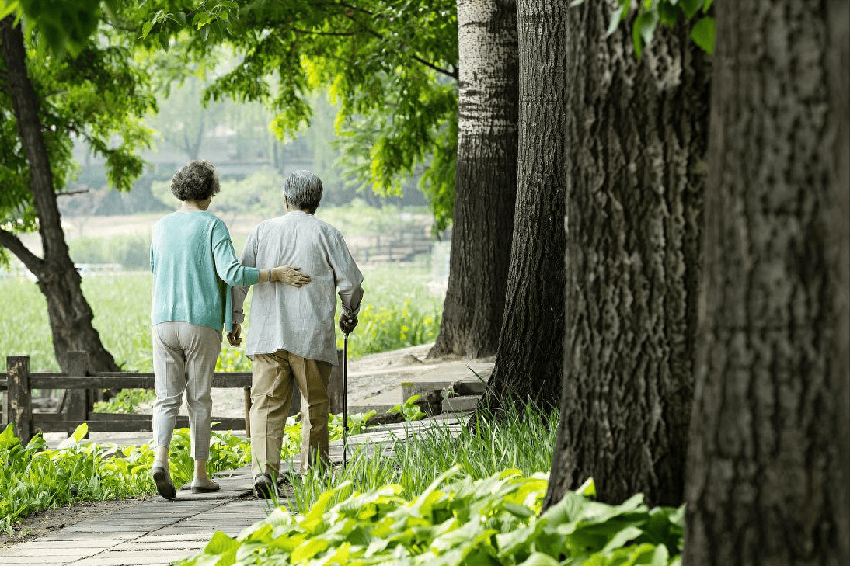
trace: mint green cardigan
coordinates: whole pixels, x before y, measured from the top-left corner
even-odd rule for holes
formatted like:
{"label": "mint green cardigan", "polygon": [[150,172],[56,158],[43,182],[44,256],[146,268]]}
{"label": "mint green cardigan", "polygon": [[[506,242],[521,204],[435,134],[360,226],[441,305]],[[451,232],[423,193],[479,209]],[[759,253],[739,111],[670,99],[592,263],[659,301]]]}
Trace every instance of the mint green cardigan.
{"label": "mint green cardigan", "polygon": [[169,214],[156,222],[153,228],[150,261],[153,277],[153,293],[151,315],[153,325],[169,321],[181,321],[209,327],[221,331],[223,326],[228,333],[232,327],[230,286],[249,286],[258,282],[259,269],[242,265],[237,259],[227,227],[223,221],[208,211],[187,211]]}

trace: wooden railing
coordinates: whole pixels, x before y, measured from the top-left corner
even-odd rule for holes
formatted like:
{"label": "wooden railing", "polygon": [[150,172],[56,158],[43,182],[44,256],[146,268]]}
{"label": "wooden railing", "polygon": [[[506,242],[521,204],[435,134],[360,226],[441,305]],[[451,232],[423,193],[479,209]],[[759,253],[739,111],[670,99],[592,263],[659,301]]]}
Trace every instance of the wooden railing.
{"label": "wooden railing", "polygon": [[[0,373],[0,391],[5,391],[6,401],[3,405],[3,428],[10,422],[14,424],[15,433],[25,444],[38,432],[64,432],[70,434],[83,422],[87,423],[90,432],[143,432],[152,431],[151,415],[95,413],[89,410],[91,396],[86,392],[101,389],[129,389],[133,388],[154,389],[154,373],[114,372],[88,372],[86,352],[68,352],[68,373],[44,372],[31,372],[29,356],[7,356],[7,373]],[[215,430],[243,430],[250,436],[248,413],[250,409],[250,388],[252,377],[251,372],[216,372],[213,377],[212,388],[243,388],[245,404],[245,418],[213,418]],[[33,411],[32,394],[33,389],[66,389],[69,393],[60,413],[39,413]],[[330,377],[329,392],[332,412],[338,412],[342,405],[342,386],[341,365],[336,365]],[[300,397],[296,388],[289,414],[296,414],[300,409]],[[177,422],[177,428],[188,427],[188,417],[180,415]]]}

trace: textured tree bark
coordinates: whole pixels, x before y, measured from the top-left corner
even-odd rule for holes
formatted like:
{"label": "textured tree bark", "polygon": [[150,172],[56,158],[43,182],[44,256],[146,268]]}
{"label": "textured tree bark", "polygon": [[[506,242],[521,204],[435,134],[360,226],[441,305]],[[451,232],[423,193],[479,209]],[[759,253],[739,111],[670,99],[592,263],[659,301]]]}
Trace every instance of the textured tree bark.
{"label": "textured tree bark", "polygon": [[566,490],[575,488],[593,476],[599,501],[619,503],[640,492],[650,504],[678,505],[682,504],[693,381],[705,160],[708,137],[710,70],[706,55],[690,41],[688,27],[660,28],[639,62],[632,46],[629,22],[608,37],[605,32],[617,1],[585,3],[569,11],[567,33],[567,95],[564,106],[568,109],[566,165],[567,177],[566,328],[564,354],[564,379],[561,418],[545,506],[559,502]]}
{"label": "textured tree bark", "polygon": [[557,407],[560,399],[562,364],[561,342],[564,328],[564,218],[565,174],[563,164],[566,109],[563,104],[567,87],[564,76],[566,3],[543,0],[521,0],[518,4],[518,27],[520,70],[520,93],[517,197],[504,320],[495,364],[482,405],[494,408],[508,402],[534,402],[544,410]]}
{"label": "textured tree bark", "polygon": [[714,65],[709,165],[705,210],[704,304],[701,309],[694,409],[688,458],[686,533],[683,565],[848,565],[848,484],[850,480],[848,434],[848,324],[848,193],[850,186],[848,175],[848,11],[846,1],[808,2],[800,0],[740,0],[717,9],[717,48]]}
{"label": "textured tree bark", "polygon": [[94,371],[118,371],[118,367],[110,353],[103,347],[98,333],[92,325],[93,314],[81,290],[81,279],[70,257],[62,228],[53,185],[53,178],[38,113],[38,99],[27,74],[25,49],[20,26],[15,26],[13,15],[0,21],[0,40],[7,72],[8,90],[12,101],[21,142],[27,157],[30,173],[30,185],[38,215],[40,235],[44,252],[42,259],[33,255],[10,233],[4,232],[0,241],[26,265],[37,278],[40,290],[46,297],[55,353],[60,367],[65,368],[65,353],[72,350],[86,351],[89,355],[89,368]]}
{"label": "textured tree bark", "polygon": [[439,335],[429,356],[453,354],[475,358],[493,355],[497,348],[503,313],[512,234],[516,190],[517,152],[518,64],[516,48],[516,3],[511,0],[460,0],[458,4],[459,96],[458,150],[449,280]]}

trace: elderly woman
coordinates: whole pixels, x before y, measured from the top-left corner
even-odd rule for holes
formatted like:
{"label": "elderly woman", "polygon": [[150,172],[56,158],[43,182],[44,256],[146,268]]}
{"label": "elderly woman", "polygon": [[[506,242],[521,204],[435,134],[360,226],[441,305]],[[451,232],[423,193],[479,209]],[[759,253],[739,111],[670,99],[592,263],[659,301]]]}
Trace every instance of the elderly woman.
{"label": "elderly woman", "polygon": [[209,454],[211,415],[211,383],[217,358],[221,349],[222,329],[232,331],[230,286],[247,286],[267,282],[284,283],[298,288],[311,280],[296,268],[283,265],[266,269],[244,266],[237,260],[227,227],[222,220],[207,211],[213,196],[220,191],[217,175],[211,163],[202,160],[190,162],[172,177],[171,192],[182,202],[177,211],[157,221],[153,228],[150,258],[153,274],[152,339],[156,397],[152,424],[156,448],[152,474],[157,490],[164,498],[175,499],[176,492],[169,473],[169,447],[184,389],[186,393],[191,433],[191,454],[194,460],[194,477],[190,486],[193,493],[216,491],[220,486],[208,477],[206,466]]}

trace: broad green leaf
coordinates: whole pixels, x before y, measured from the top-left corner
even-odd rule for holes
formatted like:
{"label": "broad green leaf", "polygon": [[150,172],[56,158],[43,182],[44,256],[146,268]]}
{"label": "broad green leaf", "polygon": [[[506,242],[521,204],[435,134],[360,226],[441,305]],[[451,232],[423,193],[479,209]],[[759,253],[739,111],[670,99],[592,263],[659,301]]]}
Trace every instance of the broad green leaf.
{"label": "broad green leaf", "polygon": [[221,532],[215,532],[211,538],[209,543],[205,546],[204,551],[209,554],[214,554],[218,555],[223,554],[232,549],[238,548],[242,544],[238,541]]}
{"label": "broad green leaf", "polygon": [[518,566],[557,566],[561,563],[548,555],[537,552],[534,552]]}
{"label": "broad green leaf", "polygon": [[715,37],[716,25],[715,18],[711,17],[703,17],[692,27],[690,35],[696,44],[709,54],[713,54],[715,43]]}

